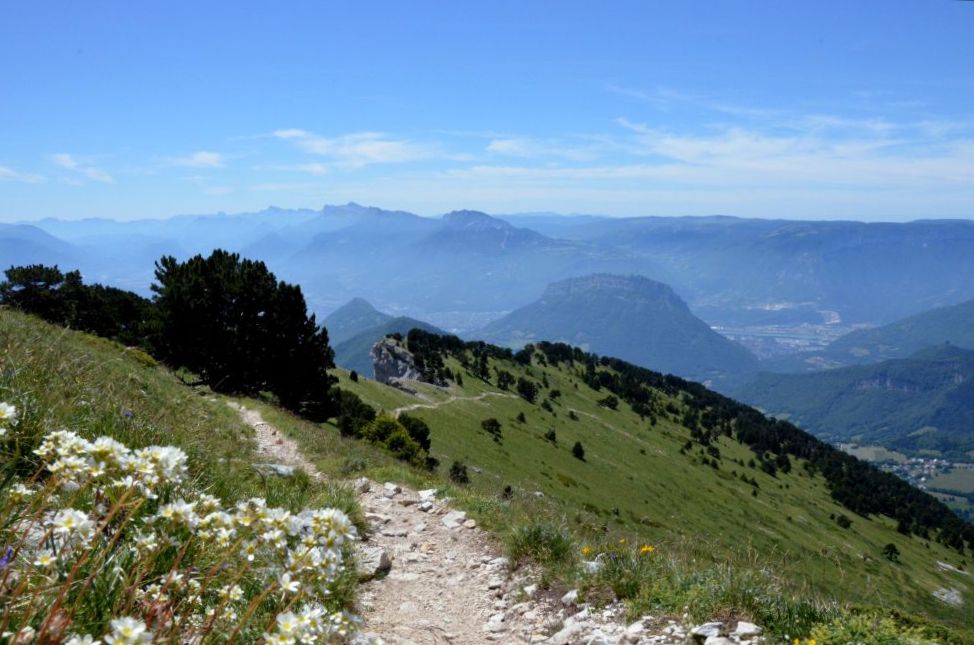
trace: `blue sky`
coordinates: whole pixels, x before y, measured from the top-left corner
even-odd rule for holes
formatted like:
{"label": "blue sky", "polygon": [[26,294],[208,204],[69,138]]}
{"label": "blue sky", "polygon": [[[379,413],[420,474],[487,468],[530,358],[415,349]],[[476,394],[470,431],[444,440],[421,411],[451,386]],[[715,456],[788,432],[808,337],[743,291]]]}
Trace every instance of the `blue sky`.
{"label": "blue sky", "polygon": [[313,207],[350,200],[431,215],[465,207],[500,212],[547,211],[625,215],[720,213],[762,217],[886,220],[974,216],[974,3],[944,0],[827,2],[548,2],[536,1],[446,2],[29,2],[0,4],[0,221],[101,216],[124,219],[280,207]]}

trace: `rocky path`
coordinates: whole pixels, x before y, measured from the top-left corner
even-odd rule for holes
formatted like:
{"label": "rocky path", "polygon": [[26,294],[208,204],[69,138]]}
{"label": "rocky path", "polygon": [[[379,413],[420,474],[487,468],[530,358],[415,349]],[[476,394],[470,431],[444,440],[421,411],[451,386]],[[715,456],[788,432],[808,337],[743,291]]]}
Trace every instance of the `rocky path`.
{"label": "rocky path", "polygon": [[274,426],[264,421],[259,411],[248,408],[234,401],[227,401],[228,405],[238,412],[243,422],[254,429],[257,442],[256,454],[263,461],[271,462],[266,464],[255,464],[257,468],[281,465],[302,470],[315,479],[323,476],[310,461],[305,458],[296,442],[278,431]]}
{"label": "rocky path", "polygon": [[[575,590],[560,597],[540,592],[530,570],[512,571],[495,542],[461,511],[450,509],[448,500],[438,499],[435,490],[413,491],[392,483],[378,484],[364,478],[351,482],[358,494],[371,530],[357,549],[357,565],[363,580],[360,592],[360,608],[364,621],[362,643],[378,637],[388,643],[402,645],[465,645],[489,642],[508,643],[547,643],[551,645],[678,644],[728,645],[734,643],[757,643],[755,627],[742,622],[732,634],[727,627],[716,622],[691,629],[676,622],[656,620],[648,616],[627,625],[622,605],[612,605],[600,611],[579,603]],[[230,404],[256,433],[258,457],[269,462],[255,465],[284,475],[288,468],[301,468],[314,478],[322,478],[321,473],[303,456],[297,443],[263,420],[259,412],[231,401]]]}

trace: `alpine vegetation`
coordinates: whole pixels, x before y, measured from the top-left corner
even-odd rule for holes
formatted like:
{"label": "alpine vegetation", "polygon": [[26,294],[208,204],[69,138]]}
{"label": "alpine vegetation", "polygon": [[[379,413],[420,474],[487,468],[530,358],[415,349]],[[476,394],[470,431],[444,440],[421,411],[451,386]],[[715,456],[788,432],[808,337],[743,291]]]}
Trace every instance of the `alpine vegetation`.
{"label": "alpine vegetation", "polygon": [[5,545],[0,567],[0,630],[4,642],[95,643],[203,642],[342,643],[354,636],[359,620],[336,605],[331,592],[344,570],[347,551],[357,532],[346,513],[332,508],[306,509],[296,513],[269,506],[263,498],[249,498],[227,507],[214,496],[195,490],[187,475],[187,455],[179,448],[159,445],[134,450],[106,435],[90,441],[67,429],[49,432],[38,442],[27,433],[18,433],[18,410],[12,405],[0,402],[0,420],[4,477],[0,489],[0,543]]}

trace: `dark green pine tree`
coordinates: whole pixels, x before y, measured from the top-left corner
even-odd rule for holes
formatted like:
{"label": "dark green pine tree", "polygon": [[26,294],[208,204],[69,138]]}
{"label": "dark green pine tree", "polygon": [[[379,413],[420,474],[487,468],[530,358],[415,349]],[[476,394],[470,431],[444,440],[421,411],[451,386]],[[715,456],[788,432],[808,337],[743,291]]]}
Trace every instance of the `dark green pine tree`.
{"label": "dark green pine tree", "polygon": [[282,405],[311,419],[324,420],[338,412],[331,390],[335,380],[326,371],[335,365],[326,330],[318,326],[313,315],[308,315],[305,301],[299,287],[278,281],[262,262],[242,259],[236,254],[217,249],[207,258],[198,255],[182,263],[169,255],[156,262],[156,283],[152,285],[159,322],[157,349],[163,359],[175,366],[183,366],[196,373],[216,391],[252,394],[268,390],[277,396]]}

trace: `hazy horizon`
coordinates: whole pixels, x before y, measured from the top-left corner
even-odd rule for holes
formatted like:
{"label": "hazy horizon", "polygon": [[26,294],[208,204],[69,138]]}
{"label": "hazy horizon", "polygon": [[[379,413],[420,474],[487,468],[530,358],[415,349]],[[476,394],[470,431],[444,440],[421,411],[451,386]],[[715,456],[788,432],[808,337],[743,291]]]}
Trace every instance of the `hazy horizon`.
{"label": "hazy horizon", "polygon": [[698,219],[723,218],[750,220],[808,222],[840,222],[906,224],[924,221],[974,221],[974,217],[918,217],[910,219],[861,219],[841,217],[829,218],[793,218],[785,216],[745,216],[729,213],[670,214],[660,213],[625,215],[606,213],[557,212],[552,211],[496,212],[460,207],[441,212],[427,213],[416,212],[394,206],[387,207],[353,200],[345,203],[326,203],[322,206],[302,206],[287,208],[271,204],[250,210],[229,212],[223,211],[188,213],[178,213],[156,216],[133,217],[129,218],[93,216],[87,217],[44,217],[33,219],[0,218],[1,224],[35,224],[46,220],[69,221],[101,220],[122,223],[149,221],[163,221],[176,218],[211,217],[235,217],[275,210],[290,212],[307,211],[320,212],[328,208],[356,205],[366,208],[376,208],[387,212],[400,211],[428,219],[438,219],[450,213],[460,211],[478,211],[499,219],[510,217],[526,218],[537,217],[629,219],[648,218]]}

